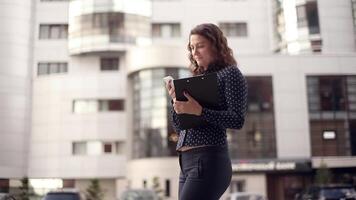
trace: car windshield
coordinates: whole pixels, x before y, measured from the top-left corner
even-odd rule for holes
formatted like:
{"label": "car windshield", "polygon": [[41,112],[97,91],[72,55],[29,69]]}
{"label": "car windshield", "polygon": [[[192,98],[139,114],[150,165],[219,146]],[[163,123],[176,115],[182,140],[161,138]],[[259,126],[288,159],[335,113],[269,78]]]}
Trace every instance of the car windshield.
{"label": "car windshield", "polygon": [[322,189],[322,191],[321,191],[324,197],[329,198],[342,198],[347,196],[355,192],[354,189],[350,188],[324,188],[326,189]]}
{"label": "car windshield", "polygon": [[77,194],[69,193],[53,193],[51,194],[47,194],[45,198],[43,199],[46,200],[79,200],[79,196]]}

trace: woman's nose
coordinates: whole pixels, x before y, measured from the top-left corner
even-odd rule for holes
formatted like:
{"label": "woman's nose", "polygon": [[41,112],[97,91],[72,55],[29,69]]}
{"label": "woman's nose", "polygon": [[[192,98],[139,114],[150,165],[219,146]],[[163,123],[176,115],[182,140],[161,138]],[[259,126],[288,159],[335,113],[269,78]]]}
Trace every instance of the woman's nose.
{"label": "woman's nose", "polygon": [[192,49],[192,54],[193,56],[197,54],[197,53],[196,49]]}

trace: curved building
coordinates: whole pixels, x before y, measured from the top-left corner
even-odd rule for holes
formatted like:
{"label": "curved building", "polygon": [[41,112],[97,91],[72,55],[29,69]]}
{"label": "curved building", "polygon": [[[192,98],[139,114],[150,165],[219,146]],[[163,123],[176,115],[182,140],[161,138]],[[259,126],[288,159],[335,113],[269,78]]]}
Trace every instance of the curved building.
{"label": "curved building", "polygon": [[[128,67],[128,93],[129,91],[128,100],[131,103],[129,112],[131,121],[128,125],[131,133],[128,139],[129,145],[129,153],[130,159],[128,163],[128,170],[127,177],[130,182],[129,187],[136,188],[146,187],[150,188],[153,184],[154,179],[157,179],[163,189],[168,187],[177,188],[179,167],[175,164],[177,163],[175,146],[179,135],[174,131],[170,121],[170,110],[172,106],[164,85],[163,77],[170,75],[176,79],[189,76],[187,65],[186,53],[183,46],[177,46],[157,45],[130,49],[127,55]],[[175,192],[167,196],[174,199],[177,199]]]}
{"label": "curved building", "polygon": [[178,195],[178,183],[179,165],[175,150],[178,133],[174,132],[170,120],[171,103],[161,78],[168,75],[178,78],[189,76],[186,44],[189,32],[195,25],[207,22],[217,24],[225,34],[248,84],[248,108],[244,127],[240,130],[227,130],[227,137],[232,164],[233,174],[230,186],[225,194],[240,192],[260,193],[274,200],[293,199],[297,193],[312,185],[321,163],[325,163],[334,175],[335,182],[347,182],[356,185],[356,42],[356,0],[251,0],[227,1],[217,0],[195,1],[190,0],[168,1],[154,0],[2,0],[0,6],[0,192],[12,192],[10,188],[20,185],[19,179],[26,176],[39,195],[56,188],[75,188],[84,193],[92,179],[98,179],[107,200],[118,199],[123,191],[129,188],[141,188],[154,189],[166,200],[176,200]]}
{"label": "curved building", "polygon": [[[60,179],[60,187],[75,187],[84,192],[92,178],[98,179],[105,192],[105,199],[115,199],[125,187],[123,186],[126,173],[126,166],[127,108],[126,91],[127,83],[125,54],[130,47],[149,42],[150,26],[149,19],[151,14],[150,1],[146,0],[127,1],[121,0],[96,0],[92,1],[82,0],[70,1],[38,1],[36,5],[37,14],[34,39],[35,43],[34,52],[35,56],[33,64],[32,135],[29,158],[28,175],[33,179],[39,179],[45,181],[55,178]],[[51,188],[41,188],[45,191]]]}

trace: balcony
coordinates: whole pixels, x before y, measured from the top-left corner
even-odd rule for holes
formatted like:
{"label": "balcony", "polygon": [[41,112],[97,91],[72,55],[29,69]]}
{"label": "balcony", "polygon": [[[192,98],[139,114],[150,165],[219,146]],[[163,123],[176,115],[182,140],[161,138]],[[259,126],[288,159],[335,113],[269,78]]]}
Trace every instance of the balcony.
{"label": "balcony", "polygon": [[99,52],[123,52],[132,46],[150,42],[150,28],[151,6],[150,0],[75,0],[71,0],[69,7],[69,51],[71,55],[98,53]]}

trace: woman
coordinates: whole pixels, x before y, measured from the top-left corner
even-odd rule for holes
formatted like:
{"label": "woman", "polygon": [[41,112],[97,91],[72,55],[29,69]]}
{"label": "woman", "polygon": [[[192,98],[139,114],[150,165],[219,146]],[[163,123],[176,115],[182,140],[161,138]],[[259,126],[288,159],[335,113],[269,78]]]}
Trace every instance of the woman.
{"label": "woman", "polygon": [[[177,145],[177,150],[179,154],[179,162],[181,170],[179,180],[179,200],[218,200],[230,184],[232,174],[231,163],[227,147],[226,128],[239,129],[243,126],[246,109],[247,89],[246,81],[238,68],[231,49],[228,47],[226,38],[218,27],[213,24],[200,24],[191,30],[188,45],[190,65],[192,75],[201,75],[211,73],[217,73],[218,81],[219,102],[215,110],[205,107],[198,102],[187,93],[184,94],[189,101],[176,101],[174,88],[171,81],[166,84],[168,92],[172,99],[173,106],[172,115],[173,126],[179,135],[179,139]],[[207,122],[207,125],[196,128],[184,130],[180,127],[177,115],[182,113],[197,115]]]}

